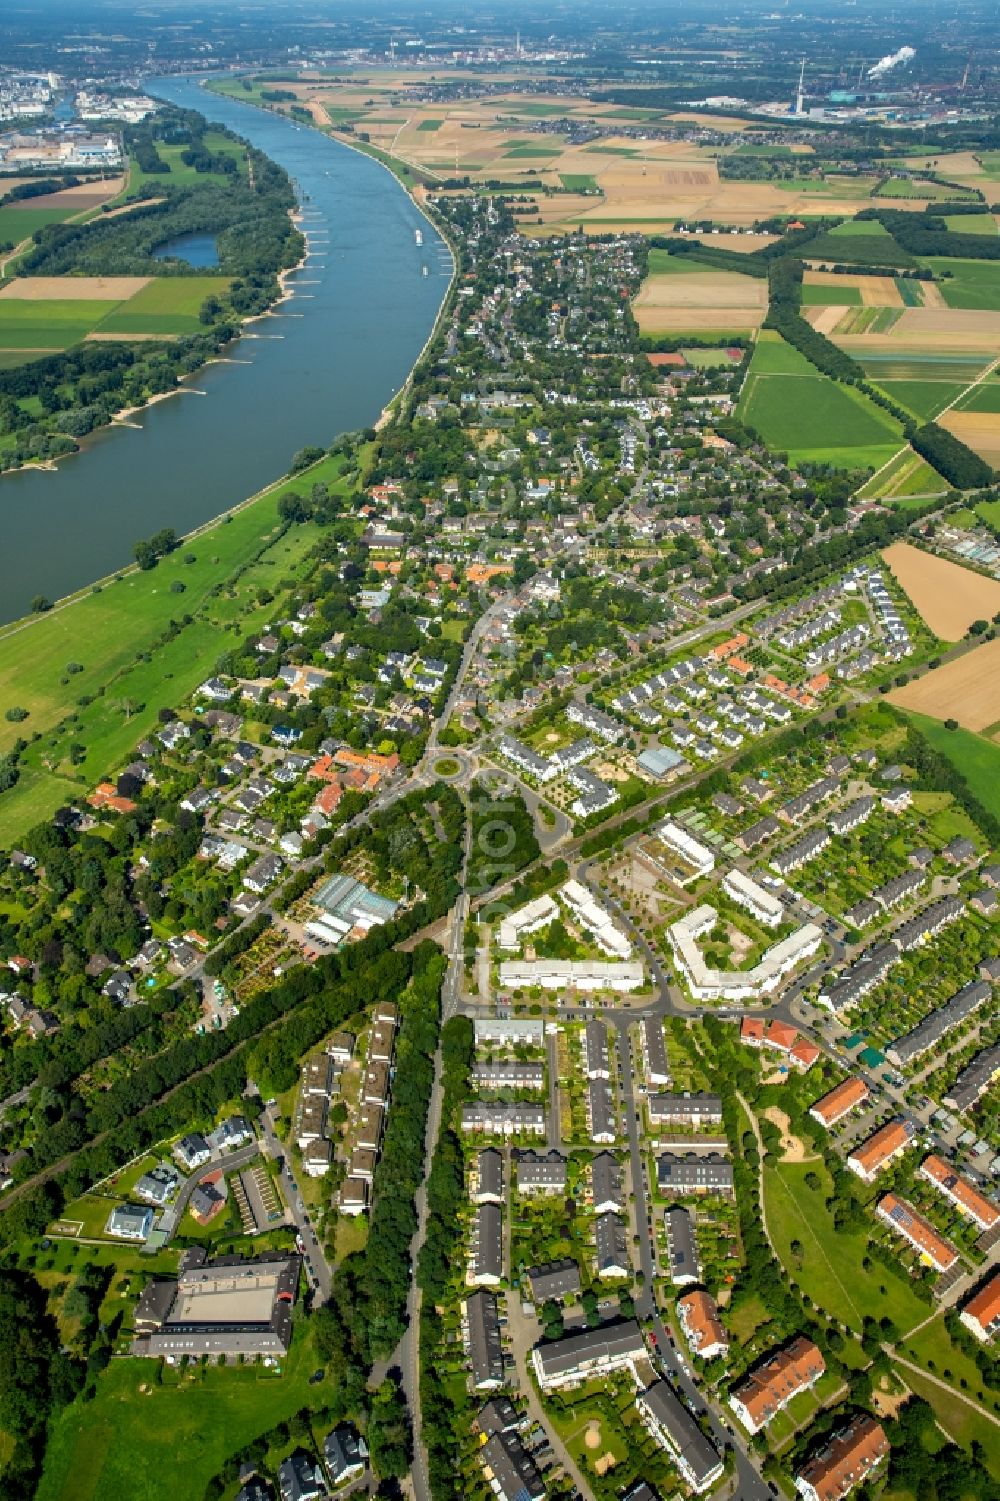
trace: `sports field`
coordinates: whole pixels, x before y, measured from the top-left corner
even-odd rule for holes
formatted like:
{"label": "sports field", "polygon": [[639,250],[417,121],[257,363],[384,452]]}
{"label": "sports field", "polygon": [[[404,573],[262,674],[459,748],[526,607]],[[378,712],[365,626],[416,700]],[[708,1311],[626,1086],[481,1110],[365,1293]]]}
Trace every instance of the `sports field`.
{"label": "sports field", "polygon": [[881,467],[903,444],[896,422],[860,394],[828,379],[771,330],[763,330],[757,341],[738,409],[739,418],[757,431],[768,445],[788,452],[792,462],[824,461],[848,468]]}

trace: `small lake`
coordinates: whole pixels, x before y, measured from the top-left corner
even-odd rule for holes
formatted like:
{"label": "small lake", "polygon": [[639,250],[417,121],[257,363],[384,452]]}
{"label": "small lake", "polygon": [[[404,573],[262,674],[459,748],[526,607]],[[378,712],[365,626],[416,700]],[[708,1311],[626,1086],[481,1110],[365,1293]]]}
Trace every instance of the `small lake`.
{"label": "small lake", "polygon": [[218,266],[218,256],[217,243],[214,235],[191,233],[180,236],[165,243],[153,251],[153,258],[159,260],[180,259],[193,267],[210,269]]}

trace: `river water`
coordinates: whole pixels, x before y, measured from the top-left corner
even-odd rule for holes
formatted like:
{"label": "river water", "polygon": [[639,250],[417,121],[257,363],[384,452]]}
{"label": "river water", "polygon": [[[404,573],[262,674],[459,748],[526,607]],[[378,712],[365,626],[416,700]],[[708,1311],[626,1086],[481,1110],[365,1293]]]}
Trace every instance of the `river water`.
{"label": "river water", "polygon": [[380,164],[318,133],[252,107],[209,94],[190,79],[166,79],[149,86],[159,96],[230,126],[286,169],[297,187],[310,247],[308,261],[289,281],[294,295],[272,316],[256,321],[229,353],[235,362],[210,365],[188,383],[193,389],[137,414],[138,429],[115,427],[88,440],[84,453],[63,461],[55,472],[28,470],[0,476],[0,621],[26,613],[36,593],[56,599],[130,562],[134,543],[167,525],[184,533],[221,513],[284,473],[294,452],[307,444],[327,445],[338,433],[372,424],[393,392],[403,383],[432,328],[452,270],[449,250],[392,176]]}

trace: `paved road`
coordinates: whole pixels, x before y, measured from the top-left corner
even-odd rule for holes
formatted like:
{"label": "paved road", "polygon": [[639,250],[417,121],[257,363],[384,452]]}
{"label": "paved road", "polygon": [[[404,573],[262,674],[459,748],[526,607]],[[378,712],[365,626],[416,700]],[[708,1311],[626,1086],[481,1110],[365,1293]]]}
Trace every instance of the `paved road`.
{"label": "paved road", "polygon": [[306,1268],[314,1294],[314,1306],[329,1300],[333,1270],[328,1263],[297,1185],[290,1172],[288,1150],[276,1135],[274,1128],[274,1111],[266,1106],[259,1121],[267,1154],[274,1159],[283,1159],[279,1179],[283,1197],[305,1248]]}
{"label": "paved road", "polygon": [[166,1232],[167,1243],[172,1238],[182,1218],[194,1189],[210,1173],[223,1169],[226,1174],[238,1171],[254,1160],[259,1155],[260,1143],[254,1142],[233,1152],[219,1154],[189,1175],[184,1181],[173,1203],[162,1212],[158,1227]]}

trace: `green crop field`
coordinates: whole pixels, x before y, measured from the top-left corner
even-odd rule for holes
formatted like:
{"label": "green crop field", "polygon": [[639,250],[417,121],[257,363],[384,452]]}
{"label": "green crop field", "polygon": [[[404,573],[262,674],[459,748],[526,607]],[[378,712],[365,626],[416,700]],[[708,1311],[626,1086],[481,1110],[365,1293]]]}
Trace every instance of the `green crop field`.
{"label": "green crop field", "polygon": [[230,1454],[301,1409],[324,1406],[323,1387],[308,1385],[316,1360],[308,1326],[298,1323],[281,1374],[255,1366],[240,1368],[209,1366],[188,1371],[160,1369],[157,1362],[129,1359],[114,1362],[101,1374],[93,1401],[77,1401],[59,1415],[47,1451],[44,1473],[37,1494],[39,1501],[95,1501],[101,1497],[127,1494],[134,1501],[200,1501],[206,1484]]}
{"label": "green crop field", "polygon": [[563,105],[517,100],[501,100],[497,102],[505,113],[541,118],[564,115],[568,113],[567,107]]}
{"label": "green crop field", "polygon": [[[0,718],[0,750],[7,750],[24,729],[41,734],[25,755],[18,784],[0,797],[0,838],[14,839],[66,801],[68,778],[76,778],[75,792],[86,790],[123,760],[137,741],[154,726],[160,706],[186,697],[246,628],[253,629],[258,589],[267,584],[273,593],[278,580],[293,577],[319,534],[312,524],[294,527],[282,536],[278,529],[277,503],[289,488],[309,489],[316,481],[346,488],[340,459],[327,458],[295,482],[283,482],[262,498],[185,543],[148,572],[133,571],[48,613],[7,628],[0,636],[0,707],[20,706],[30,713],[21,726]],[[192,621],[166,641],[162,639],[170,620],[189,614]],[[81,764],[72,766],[68,750],[74,742],[83,748]],[[180,597],[170,589],[175,581],[185,585]],[[69,663],[79,664],[83,671],[67,674]]]}
{"label": "green crop field", "polygon": [[853,306],[861,306],[861,293],[860,288],[848,285],[841,286],[819,285],[804,283],[802,287],[802,303],[806,306],[828,306],[832,305]]}
{"label": "green crop field", "polygon": [[[597,191],[599,186],[595,176],[588,174],[559,174],[562,186],[569,191],[584,192],[592,192]],[[650,255],[658,253],[654,251]]]}
{"label": "green crop field", "polygon": [[649,276],[676,275],[683,276],[714,269],[707,263],[692,255],[677,255],[659,248],[651,248],[648,253],[648,262],[647,271]]}
{"label": "green crop field", "polygon": [[0,206],[0,243],[10,242],[17,245],[41,228],[62,222],[76,213],[82,212],[82,206],[74,208],[70,205],[45,208],[31,206],[32,200],[25,200],[26,206],[14,205]]}
{"label": "green crop field", "polygon": [[115,300],[62,299],[32,301],[0,298],[0,349],[37,349],[58,350],[66,348],[82,339],[119,305]]}
{"label": "green crop field", "polygon": [[[908,268],[918,264],[913,256],[902,248],[876,221],[846,221],[843,225],[810,241],[803,251],[810,261],[824,261],[836,263]],[[881,228],[881,234],[874,232]]]}
{"label": "green crop field", "polygon": [[825,377],[787,344],[762,336],[757,343],[739,405],[740,419],[757,430],[768,445],[788,452],[793,462],[813,459],[846,467],[879,467],[902,443],[897,423],[863,397]]}
{"label": "green crop field", "polygon": [[891,500],[905,506],[909,497],[944,493],[948,488],[947,484],[938,473],[911,449],[907,448],[894,457],[892,461],[866,483],[859,492],[860,498]]}
{"label": "green crop field", "polygon": [[960,387],[968,386],[982,373],[987,363],[985,359],[975,356],[917,355],[909,353],[903,355],[866,354],[860,357],[860,362],[871,380],[883,385],[887,381],[930,381],[953,382]]}
{"label": "green crop field", "polygon": [[928,380],[911,380],[907,381],[879,381],[880,388],[896,402],[917,417],[925,420],[935,416],[955,399],[964,388],[961,384]]}
{"label": "green crop field", "polygon": [[559,154],[562,149],[561,143],[555,143],[550,146],[520,145],[504,152],[504,159],[547,159]]}
{"label": "green crop field", "polygon": [[923,291],[920,281],[912,278],[896,278],[896,286],[905,307],[919,307],[924,305]]}
{"label": "green crop field", "polygon": [[443,118],[428,118],[420,121],[417,127],[418,132],[435,132],[440,129],[444,122]]}
{"label": "green crop field", "polygon": [[946,729],[943,723],[927,716],[907,711],[909,717],[918,727],[935,750],[946,758],[967,783],[978,800],[996,817],[1000,816],[1000,746],[983,736],[961,728],[951,731]]}
{"label": "green crop field", "polygon": [[944,221],[948,229],[954,232],[964,234],[981,234],[997,237],[997,224],[992,215],[984,211],[982,214],[955,215],[946,215]]}
{"label": "green crop field", "polygon": [[229,278],[214,276],[156,277],[128,300],[120,304],[101,323],[100,332],[125,336],[132,334],[180,334],[199,331],[199,311],[207,296],[224,294],[229,285]]}
{"label": "green crop field", "polygon": [[923,262],[935,273],[943,299],[949,307],[1000,310],[1000,261],[968,260],[934,257]]}
{"label": "green crop field", "polygon": [[631,157],[639,154],[639,148],[606,146],[598,144],[589,144],[583,148],[590,153]]}
{"label": "green crop field", "polygon": [[960,399],[957,405],[960,410],[973,412],[1000,413],[1000,381],[994,380],[984,380],[965,396]]}

